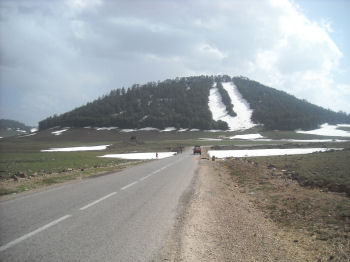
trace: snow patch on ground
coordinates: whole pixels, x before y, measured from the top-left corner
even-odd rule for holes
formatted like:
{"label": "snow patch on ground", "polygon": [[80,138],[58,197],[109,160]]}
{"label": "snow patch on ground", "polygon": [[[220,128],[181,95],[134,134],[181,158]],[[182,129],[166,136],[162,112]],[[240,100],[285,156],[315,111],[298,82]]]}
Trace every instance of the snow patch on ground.
{"label": "snow patch on ground", "polygon": [[[214,156],[217,158],[238,157],[246,157],[267,156],[290,155],[304,154],[308,154],[316,152],[323,152],[327,151],[332,150],[332,149],[326,148],[294,148],[292,149],[267,149],[245,150],[212,150],[208,151],[208,153],[210,157]],[[343,150],[338,148],[336,148],[338,149],[334,148],[333,149],[334,150]]]}
{"label": "snow patch on ground", "polygon": [[204,141],[222,141],[222,139],[218,138],[200,138],[197,140]]}
{"label": "snow patch on ground", "polygon": [[188,130],[187,128],[181,128],[177,131],[180,132],[184,132]]}
{"label": "snow patch on ground", "polygon": [[77,147],[59,148],[51,148],[47,150],[41,150],[41,152],[63,152],[88,151],[97,151],[104,150],[110,145],[100,145],[98,146],[91,146]]}
{"label": "snow patch on ground", "polygon": [[110,130],[118,129],[118,127],[100,127],[95,129],[98,131],[105,130],[111,131]]}
{"label": "snow patch on ground", "polygon": [[161,132],[165,132],[176,131],[176,128],[174,127],[167,127],[163,130],[161,130]]}
{"label": "snow patch on ground", "polygon": [[245,134],[243,135],[236,135],[229,138],[232,139],[237,139],[252,140],[260,139],[265,138],[260,134]]}
{"label": "snow patch on ground", "polygon": [[38,131],[38,128],[31,128],[30,131],[32,133],[34,133]]}
{"label": "snow patch on ground", "polygon": [[223,130],[205,130],[205,132],[209,132],[213,133],[218,132],[223,132]]}
{"label": "snow patch on ground", "polygon": [[350,137],[350,132],[338,129],[336,128],[341,127],[349,127],[350,125],[345,124],[331,125],[327,124],[329,123],[325,123],[318,129],[307,131],[302,131],[300,130],[296,131],[297,133],[310,134],[324,136],[333,136],[346,137]]}
{"label": "snow patch on ground", "polygon": [[188,131],[194,132],[201,131],[198,129],[191,129]]}
{"label": "snow patch on ground", "polygon": [[68,128],[66,128],[64,129],[52,132],[51,133],[57,136],[61,135],[62,133],[70,129]]}
{"label": "snow patch on ground", "polygon": [[156,152],[151,152],[147,153],[137,153],[119,154],[109,154],[101,156],[98,157],[111,158],[116,158],[134,160],[140,160],[155,159],[160,159],[169,157],[173,156],[177,154],[176,152],[158,152],[158,158],[157,157]]}
{"label": "snow patch on ground", "polygon": [[124,133],[133,132],[137,131],[137,129],[121,129],[120,132],[126,132]]}
{"label": "snow patch on ground", "polygon": [[232,139],[240,139],[244,140],[263,141],[274,141],[279,142],[277,141],[290,142],[306,142],[310,143],[329,142],[345,142],[348,140],[329,139],[313,139],[309,140],[295,139],[282,139],[278,140],[268,139],[264,137],[260,134],[246,134],[244,135],[236,135],[229,138]]}
{"label": "snow patch on ground", "polygon": [[150,127],[147,127],[139,129],[139,131],[159,131],[159,129],[157,128]]}
{"label": "snow patch on ground", "polygon": [[350,124],[339,124],[336,126],[341,127],[350,127]]}
{"label": "snow patch on ground", "polygon": [[250,108],[248,103],[243,98],[237,89],[235,85],[231,82],[223,82],[222,84],[224,89],[226,90],[230,97],[233,105],[233,109],[237,115],[236,117],[229,116],[227,112],[226,107],[222,102],[221,96],[216,86],[216,82],[210,90],[209,100],[209,104],[208,104],[213,116],[213,119],[216,121],[220,120],[225,121],[228,125],[230,130],[233,131],[252,128],[252,127],[256,126],[251,120],[252,112],[253,112]]}

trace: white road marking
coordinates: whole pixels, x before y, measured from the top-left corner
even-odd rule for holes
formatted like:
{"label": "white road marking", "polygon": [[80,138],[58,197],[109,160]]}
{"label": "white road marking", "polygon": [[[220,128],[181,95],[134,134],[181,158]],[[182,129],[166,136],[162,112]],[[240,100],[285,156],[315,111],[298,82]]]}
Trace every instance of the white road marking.
{"label": "white road marking", "polygon": [[142,181],[153,175],[153,173],[150,174],[139,179],[139,181]]}
{"label": "white road marking", "polygon": [[152,175],[156,174],[163,170],[164,170],[169,167],[176,163],[177,161],[176,162],[169,164],[159,169],[154,171],[150,174],[140,179],[139,180],[141,181],[147,178]]}
{"label": "white road marking", "polygon": [[137,183],[139,182],[137,181],[135,181],[121,188],[121,190],[124,190],[136,184]]}
{"label": "white road marking", "polygon": [[89,204],[81,208],[80,209],[80,210],[84,210],[104,200],[116,194],[117,194],[117,192],[113,192],[109,194],[93,202],[92,202]]}
{"label": "white road marking", "polygon": [[146,175],[146,176],[139,179],[139,181],[142,181],[146,179],[151,176],[156,174],[163,170],[164,170],[169,167],[176,163],[176,162],[169,164],[159,169],[154,171],[150,174]]}
{"label": "white road marking", "polygon": [[142,181],[153,175],[158,173],[163,170],[171,166],[177,162],[173,163],[172,163],[165,166],[159,169],[154,171],[150,174],[146,175],[146,176],[139,179],[139,181]]}
{"label": "white road marking", "polygon": [[45,225],[45,226],[39,228],[25,235],[10,242],[0,247],[0,252],[4,251],[9,248],[39,233],[51,227],[68,218],[72,216],[70,215],[66,215],[62,217]]}

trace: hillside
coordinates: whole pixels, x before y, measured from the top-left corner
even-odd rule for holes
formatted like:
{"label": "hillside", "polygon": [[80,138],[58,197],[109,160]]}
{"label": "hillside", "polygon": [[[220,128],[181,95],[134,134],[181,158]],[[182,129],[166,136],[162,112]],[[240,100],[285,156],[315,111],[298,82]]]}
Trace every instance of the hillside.
{"label": "hillside", "polygon": [[350,123],[350,115],[343,113],[337,113],[312,104],[304,100],[297,99],[297,98],[284,92],[265,86],[257,82],[241,77],[235,77],[232,79],[242,96],[246,99],[249,104],[251,109],[253,109],[252,120],[257,123],[263,123],[266,129],[288,130],[303,129],[314,129],[324,123],[334,124],[345,123]]}
{"label": "hillside", "polygon": [[[142,85],[134,85],[127,89],[115,89],[109,94],[83,106],[58,116],[53,116],[41,121],[38,126],[41,130],[56,126],[84,127],[89,126],[99,127],[104,126],[115,126],[121,128],[136,128],[153,127],[161,129],[171,126],[177,128],[196,128],[204,130],[215,129],[225,130],[229,129],[233,130],[250,128],[256,124],[263,124],[266,129],[292,130],[299,129],[312,129],[326,122],[334,124],[339,123],[350,123],[350,116],[344,113],[337,113],[296,98],[286,93],[263,85],[243,77],[215,76],[198,76],[194,77],[186,77],[160,82],[153,82]],[[215,108],[210,107],[210,99],[213,89],[217,90],[216,95]],[[241,124],[251,121],[255,122],[248,125]],[[242,105],[246,105],[244,110],[242,112]]]}
{"label": "hillside", "polygon": [[24,124],[20,122],[12,120],[4,119],[0,119],[0,136],[2,137],[6,137],[13,136],[26,133],[30,133],[32,128],[32,127],[27,126]]}
{"label": "hillside", "polygon": [[209,89],[213,86],[213,81],[212,77],[204,76],[194,77],[179,78],[156,83],[154,82],[143,85],[134,85],[128,89],[117,89],[112,91],[107,95],[83,106],[61,115],[48,118],[39,123],[40,130],[56,126],[70,126],[74,127],[95,126],[116,126],[120,128],[132,128],[153,127],[162,129],[169,126],[180,128],[219,129],[227,129],[228,127],[226,123],[219,121],[214,121],[208,106]]}

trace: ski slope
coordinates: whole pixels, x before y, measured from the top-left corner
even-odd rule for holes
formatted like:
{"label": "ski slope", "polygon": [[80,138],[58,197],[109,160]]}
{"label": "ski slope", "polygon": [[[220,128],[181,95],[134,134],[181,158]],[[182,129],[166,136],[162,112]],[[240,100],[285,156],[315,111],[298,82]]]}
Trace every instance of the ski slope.
{"label": "ski slope", "polygon": [[213,116],[213,119],[216,121],[220,120],[225,121],[228,125],[230,130],[232,131],[248,129],[257,126],[251,120],[251,118],[253,111],[251,110],[247,101],[245,101],[237,89],[233,82],[222,82],[223,87],[230,96],[233,107],[234,112],[236,112],[237,116],[233,117],[229,115],[224,104],[223,104],[221,96],[215,82],[213,88],[210,89],[209,100],[208,104]]}

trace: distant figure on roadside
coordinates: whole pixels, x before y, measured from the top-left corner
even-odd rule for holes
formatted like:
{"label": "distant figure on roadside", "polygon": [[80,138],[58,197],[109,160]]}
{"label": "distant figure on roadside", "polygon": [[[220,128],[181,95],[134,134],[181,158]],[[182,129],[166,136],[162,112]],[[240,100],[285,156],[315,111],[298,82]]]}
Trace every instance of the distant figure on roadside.
{"label": "distant figure on roadside", "polygon": [[156,152],[156,158],[158,158],[158,152]]}

